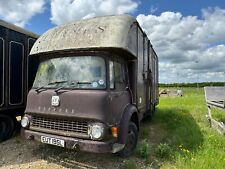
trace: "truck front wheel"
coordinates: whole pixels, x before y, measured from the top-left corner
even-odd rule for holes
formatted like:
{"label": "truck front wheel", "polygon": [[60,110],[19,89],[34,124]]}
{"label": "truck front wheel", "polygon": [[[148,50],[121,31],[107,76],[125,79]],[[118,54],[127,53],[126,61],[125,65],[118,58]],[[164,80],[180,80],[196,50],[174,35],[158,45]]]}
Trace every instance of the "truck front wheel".
{"label": "truck front wheel", "polygon": [[119,152],[118,153],[119,156],[122,157],[129,157],[134,151],[136,147],[138,139],[138,130],[136,124],[133,122],[129,122],[129,126],[127,135],[126,142],[124,149]]}
{"label": "truck front wheel", "polygon": [[13,118],[9,117],[11,116],[4,115],[0,115],[0,142],[5,140],[11,137],[13,133],[14,129],[14,122]]}

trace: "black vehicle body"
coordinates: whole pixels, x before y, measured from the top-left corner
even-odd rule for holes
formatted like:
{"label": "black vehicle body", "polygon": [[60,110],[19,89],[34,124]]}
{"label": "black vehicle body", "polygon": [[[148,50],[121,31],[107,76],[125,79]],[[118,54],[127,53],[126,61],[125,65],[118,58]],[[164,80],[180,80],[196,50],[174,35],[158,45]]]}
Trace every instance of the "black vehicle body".
{"label": "black vehicle body", "polygon": [[26,99],[28,91],[32,86],[35,75],[38,65],[38,60],[28,57],[30,51],[33,45],[38,37],[38,35],[34,34],[14,25],[8,23],[4,21],[0,20],[0,141],[9,138],[12,133],[16,120],[16,116],[22,116],[24,113],[26,103]]}

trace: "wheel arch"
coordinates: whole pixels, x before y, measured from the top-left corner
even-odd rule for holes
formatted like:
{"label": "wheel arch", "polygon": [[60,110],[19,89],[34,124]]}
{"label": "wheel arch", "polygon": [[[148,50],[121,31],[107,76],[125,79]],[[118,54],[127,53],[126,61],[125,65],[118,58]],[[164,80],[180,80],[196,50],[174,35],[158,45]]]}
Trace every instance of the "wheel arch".
{"label": "wheel arch", "polygon": [[135,123],[137,127],[137,128],[139,132],[139,122],[138,111],[135,105],[128,105],[124,110],[122,117],[121,121],[120,119],[119,130],[119,138],[118,136],[119,141],[121,144],[125,144],[126,143],[126,139],[129,125],[130,120],[131,121]]}

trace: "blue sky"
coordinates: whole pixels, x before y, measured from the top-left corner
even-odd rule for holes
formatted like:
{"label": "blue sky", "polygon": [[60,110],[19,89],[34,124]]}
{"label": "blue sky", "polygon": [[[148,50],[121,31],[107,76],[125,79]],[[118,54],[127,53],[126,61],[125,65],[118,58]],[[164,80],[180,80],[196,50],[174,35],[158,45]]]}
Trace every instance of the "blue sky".
{"label": "blue sky", "polygon": [[[176,12],[180,12],[185,16],[191,15],[193,16],[197,16],[201,19],[201,10],[203,9],[215,7],[225,8],[225,4],[224,0],[198,0],[196,3],[196,0],[187,0],[189,1],[185,2],[182,0],[142,0],[144,1],[139,1],[139,5],[137,9],[132,13],[129,13],[134,16],[136,16],[135,17],[141,13],[141,14],[145,14],[147,15],[152,12],[151,9],[156,10],[152,13],[159,16],[162,12],[169,11]],[[27,29],[39,34],[43,33],[49,29],[55,26],[55,24],[52,24],[50,20],[51,14],[51,9],[50,3],[46,3],[45,9],[44,12],[33,17],[25,27]]]}
{"label": "blue sky", "polygon": [[27,29],[40,35],[45,32],[49,29],[57,25],[52,24],[50,20],[51,14],[50,5],[51,4],[47,3],[43,13],[37,15],[33,17],[25,27]]}
{"label": "blue sky", "polygon": [[77,20],[105,15],[122,14],[126,13],[134,16],[147,34],[153,45],[159,57],[160,82],[165,83],[180,82],[221,81],[225,81],[225,70],[224,66],[225,60],[225,0],[191,0],[187,1],[181,0],[96,0],[10,0],[0,2],[0,18],[41,35],[49,29],[58,25]]}
{"label": "blue sky", "polygon": [[146,1],[141,1],[141,4],[136,14],[141,13],[143,13],[139,11],[143,11],[145,14],[149,13],[150,8],[151,10],[151,6],[152,6],[158,9],[157,10],[154,14],[159,15],[163,12],[167,11],[180,12],[184,15],[186,16],[189,15],[195,15],[201,17],[201,9],[212,7],[216,7],[217,6],[221,8],[225,8],[225,2],[222,0],[179,0],[144,0]]}

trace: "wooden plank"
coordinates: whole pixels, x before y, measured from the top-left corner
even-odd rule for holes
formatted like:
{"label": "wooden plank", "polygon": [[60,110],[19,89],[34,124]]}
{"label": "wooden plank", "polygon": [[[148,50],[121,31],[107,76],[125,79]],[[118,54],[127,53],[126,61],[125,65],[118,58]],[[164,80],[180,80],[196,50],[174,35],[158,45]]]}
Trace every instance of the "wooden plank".
{"label": "wooden plank", "polygon": [[223,122],[216,121],[216,120],[212,118],[211,108],[212,107],[208,106],[208,113],[207,117],[209,121],[211,127],[217,130],[220,134],[225,135],[225,126]]}
{"label": "wooden plank", "polygon": [[220,134],[225,135],[225,126],[223,122],[220,122],[212,118],[212,112],[211,108],[215,108],[220,109],[224,111],[225,111],[225,87],[204,87],[205,93],[205,98],[207,105],[208,109],[208,113],[207,117],[209,121],[211,127],[217,130]]}
{"label": "wooden plank", "polygon": [[215,107],[224,108],[225,110],[225,107],[224,103],[220,103],[206,100],[208,101],[206,101],[207,103],[208,104],[209,104]]}
{"label": "wooden plank", "polygon": [[224,135],[225,133],[225,126],[223,122],[219,122],[212,118],[211,121],[211,127],[217,130],[220,134]]}

